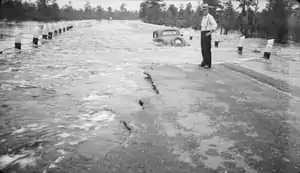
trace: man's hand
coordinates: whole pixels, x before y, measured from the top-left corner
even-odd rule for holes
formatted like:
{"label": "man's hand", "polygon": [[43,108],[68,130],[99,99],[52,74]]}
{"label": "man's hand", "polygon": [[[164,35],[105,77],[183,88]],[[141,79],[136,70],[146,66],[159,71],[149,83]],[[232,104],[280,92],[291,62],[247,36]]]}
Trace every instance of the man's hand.
{"label": "man's hand", "polygon": [[206,33],[206,36],[212,35],[210,34],[214,31],[212,30],[209,31],[211,32]]}

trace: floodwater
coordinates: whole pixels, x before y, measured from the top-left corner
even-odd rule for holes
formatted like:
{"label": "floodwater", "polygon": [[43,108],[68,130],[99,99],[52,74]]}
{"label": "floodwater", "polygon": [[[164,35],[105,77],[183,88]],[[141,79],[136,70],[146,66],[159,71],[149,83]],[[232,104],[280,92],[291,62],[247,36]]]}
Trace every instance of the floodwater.
{"label": "floodwater", "polygon": [[[28,22],[18,24],[24,33],[22,41],[23,45],[21,52],[16,52],[12,49],[5,51],[0,56],[0,101],[1,105],[0,120],[0,146],[0,169],[10,170],[16,165],[23,167],[29,166],[36,167],[41,172],[54,168],[70,153],[77,151],[81,156],[88,157],[96,153],[105,153],[120,145],[126,145],[126,140],[131,137],[123,122],[130,122],[134,126],[131,114],[141,110],[139,99],[155,95],[148,82],[144,80],[144,68],[163,64],[167,64],[180,66],[187,63],[197,64],[201,62],[199,34],[192,32],[186,33],[185,37],[194,36],[190,47],[177,48],[156,46],[152,41],[152,31],[160,27],[154,25],[144,24],[139,21],[91,21],[93,26],[77,25],[70,31],[60,34],[49,41],[45,41],[36,48],[31,46],[32,28],[38,23]],[[223,40],[218,48],[213,48],[213,64],[231,62],[242,63],[246,60],[257,59],[263,54],[252,50],[264,48],[264,41],[254,39],[246,41],[244,55],[237,55],[235,45],[238,41],[239,35],[231,35],[226,37],[216,36]],[[268,70],[282,74],[282,68],[286,69],[288,64],[294,68],[287,73],[296,78],[299,73],[299,52],[296,47],[281,47],[277,46],[273,53],[276,64]],[[14,26],[1,25],[0,31],[6,35],[0,39],[0,51],[13,47],[14,41]],[[266,69],[272,65],[267,65]],[[281,64],[285,64],[284,68]]]}

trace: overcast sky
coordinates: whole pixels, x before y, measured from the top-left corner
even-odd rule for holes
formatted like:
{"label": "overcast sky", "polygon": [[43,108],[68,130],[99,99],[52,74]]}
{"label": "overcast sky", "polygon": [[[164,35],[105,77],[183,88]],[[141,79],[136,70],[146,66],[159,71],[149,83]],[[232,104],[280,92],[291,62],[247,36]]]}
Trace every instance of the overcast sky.
{"label": "overcast sky", "polygon": [[[93,7],[100,5],[104,8],[106,8],[110,6],[114,9],[119,9],[120,5],[123,3],[125,3],[128,10],[139,10],[139,6],[142,1],[143,0],[89,0],[89,1]],[[184,5],[190,2],[191,4],[192,2],[193,7],[196,8],[198,4],[198,0],[190,1],[192,0],[165,0],[163,1],[167,3],[165,4],[173,4],[179,7],[181,3],[182,4],[185,4]],[[86,1],[87,0],[71,0],[72,3],[74,8],[83,8]],[[260,10],[264,8],[266,4],[266,0],[259,0],[260,2],[259,4],[261,8],[260,9]],[[69,0],[57,0],[60,6],[64,6],[63,5],[68,3]],[[238,3],[234,3],[235,7],[237,4]]]}

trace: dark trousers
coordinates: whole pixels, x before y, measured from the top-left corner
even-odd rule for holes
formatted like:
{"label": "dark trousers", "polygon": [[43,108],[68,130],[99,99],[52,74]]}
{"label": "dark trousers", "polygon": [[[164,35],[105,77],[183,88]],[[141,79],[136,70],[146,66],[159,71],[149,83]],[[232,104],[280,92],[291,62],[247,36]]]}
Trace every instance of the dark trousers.
{"label": "dark trousers", "polygon": [[202,60],[201,66],[206,66],[211,67],[211,35],[207,36],[205,35],[210,31],[202,31],[201,34],[201,47],[203,62]]}
{"label": "dark trousers", "polygon": [[38,45],[38,38],[33,38],[32,44],[33,43],[34,45]]}
{"label": "dark trousers", "polygon": [[21,50],[21,43],[15,43],[15,48]]}

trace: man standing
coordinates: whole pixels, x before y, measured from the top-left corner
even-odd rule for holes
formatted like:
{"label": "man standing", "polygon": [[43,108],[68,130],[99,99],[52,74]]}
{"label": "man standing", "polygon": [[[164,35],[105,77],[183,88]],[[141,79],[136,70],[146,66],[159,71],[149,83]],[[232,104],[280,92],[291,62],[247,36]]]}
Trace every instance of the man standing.
{"label": "man standing", "polygon": [[209,7],[208,4],[204,3],[201,8],[201,10],[203,13],[203,15],[201,23],[201,46],[202,56],[203,60],[200,66],[203,67],[211,68],[211,33],[217,29],[217,24],[213,16],[209,14],[208,9],[209,11]]}

